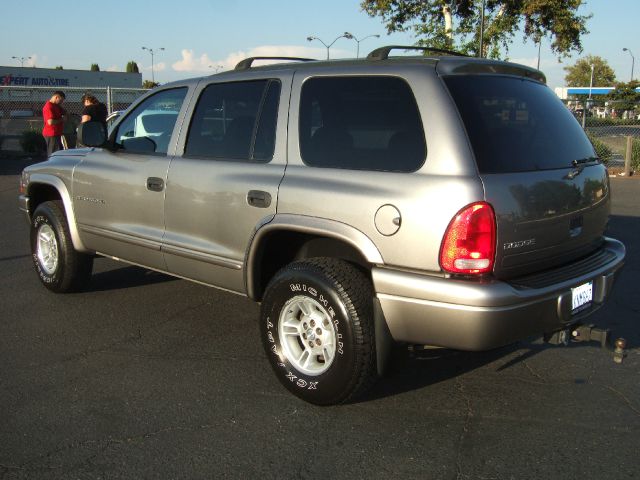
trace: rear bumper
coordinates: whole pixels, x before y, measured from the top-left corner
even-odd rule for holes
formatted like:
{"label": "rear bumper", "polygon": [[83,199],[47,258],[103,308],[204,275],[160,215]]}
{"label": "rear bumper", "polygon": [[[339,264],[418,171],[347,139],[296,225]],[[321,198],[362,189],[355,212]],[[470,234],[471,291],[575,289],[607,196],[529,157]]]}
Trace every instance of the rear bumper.
{"label": "rear bumper", "polygon": [[[375,289],[391,334],[396,341],[433,345],[464,350],[485,350],[508,344],[534,335],[556,331],[581,320],[603,305],[612,287],[617,273],[624,263],[625,246],[615,239],[606,239],[602,253],[607,255],[607,262],[587,271],[581,271],[575,276],[540,286],[539,275],[536,288],[493,280],[468,281],[451,278],[437,277],[379,267],[373,269],[372,275]],[[593,280],[593,300],[589,308],[573,315],[571,289]],[[549,272],[549,278],[559,279],[558,271]]]}

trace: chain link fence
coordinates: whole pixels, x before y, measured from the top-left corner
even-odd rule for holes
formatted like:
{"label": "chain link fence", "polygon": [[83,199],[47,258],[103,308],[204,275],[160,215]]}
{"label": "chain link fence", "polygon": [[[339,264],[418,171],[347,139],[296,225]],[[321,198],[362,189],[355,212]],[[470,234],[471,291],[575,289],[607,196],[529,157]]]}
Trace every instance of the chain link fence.
{"label": "chain link fence", "polygon": [[[581,124],[599,155],[610,168],[640,171],[640,104],[622,104],[598,98],[580,98],[564,100],[567,107]],[[43,127],[42,107],[55,90],[50,87],[32,87],[0,86],[0,150],[21,150],[21,140],[27,132],[40,133]],[[114,88],[108,87],[79,88],[68,87],[63,90],[67,96],[63,106],[68,113],[68,120],[65,125],[65,135],[71,147],[75,144],[75,131],[80,121],[82,109],[81,98],[83,94],[90,93],[106,105],[109,112],[124,110],[140,96],[145,93],[147,89]]]}
{"label": "chain link fence", "polygon": [[580,123],[594,146],[598,156],[604,160],[608,167],[621,170],[640,171],[640,104],[624,102],[613,102],[609,100],[595,98],[587,99],[569,100],[565,101],[566,105]]}
{"label": "chain link fence", "polygon": [[[25,132],[41,132],[43,127],[42,110],[45,103],[51,96],[55,90],[50,87],[30,87],[0,86],[0,150],[22,150],[21,140],[25,136]],[[81,114],[84,107],[81,102],[82,96],[86,93],[90,93],[107,106],[109,113],[125,109],[147,90],[141,89],[103,87],[81,88],[67,87],[62,89],[66,96],[63,108],[67,111],[68,119],[63,130],[71,147],[75,142],[75,132],[81,118]]]}

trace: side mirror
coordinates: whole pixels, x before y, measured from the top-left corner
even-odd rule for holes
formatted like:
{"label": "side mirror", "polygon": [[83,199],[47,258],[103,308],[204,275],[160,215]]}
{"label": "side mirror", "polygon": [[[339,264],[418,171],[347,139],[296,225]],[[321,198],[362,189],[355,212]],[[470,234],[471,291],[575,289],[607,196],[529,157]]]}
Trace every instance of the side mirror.
{"label": "side mirror", "polygon": [[105,147],[108,137],[106,128],[103,123],[91,121],[89,122],[82,123],[78,126],[77,133],[77,141],[82,144],[91,147]]}

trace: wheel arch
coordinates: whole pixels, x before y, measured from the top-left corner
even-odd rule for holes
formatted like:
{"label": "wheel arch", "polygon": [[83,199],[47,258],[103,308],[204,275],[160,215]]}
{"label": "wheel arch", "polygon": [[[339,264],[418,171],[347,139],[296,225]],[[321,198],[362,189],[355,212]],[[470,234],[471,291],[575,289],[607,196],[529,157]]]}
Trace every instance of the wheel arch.
{"label": "wheel arch", "polygon": [[256,229],[245,258],[245,284],[248,297],[260,302],[268,283],[279,269],[293,261],[320,256],[338,258],[348,261],[369,272],[372,265],[384,263],[382,257],[372,240],[362,232],[343,223],[321,218],[286,214],[275,216],[272,221]]}
{"label": "wheel arch", "polygon": [[80,237],[75,218],[71,196],[64,181],[54,175],[42,174],[31,174],[27,191],[29,198],[29,216],[31,219],[37,207],[44,202],[58,200],[62,201],[74,249],[80,252],[87,252]]}

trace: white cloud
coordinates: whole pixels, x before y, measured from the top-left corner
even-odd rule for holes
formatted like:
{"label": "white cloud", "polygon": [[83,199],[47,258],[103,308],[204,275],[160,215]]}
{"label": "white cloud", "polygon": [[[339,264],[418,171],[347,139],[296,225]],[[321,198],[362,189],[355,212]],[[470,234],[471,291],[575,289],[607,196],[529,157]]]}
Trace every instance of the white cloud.
{"label": "white cloud", "polygon": [[[211,59],[208,54],[204,53],[200,55],[196,55],[192,49],[183,49],[181,52],[182,56],[181,60],[172,64],[173,70],[183,72],[214,72],[218,66],[222,66],[221,70],[229,70],[234,68],[237,63],[244,59],[249,57],[268,56],[276,56],[297,57],[323,59],[326,57],[326,48],[296,46],[292,45],[265,45],[253,48],[246,51],[238,51],[230,53],[223,59]],[[335,49],[331,49],[332,58],[341,58],[352,56],[351,52]],[[259,65],[277,62],[277,60],[271,61],[260,61]]]}
{"label": "white cloud", "polygon": [[198,57],[194,56],[194,51],[189,49],[183,49],[181,52],[182,58],[181,60],[172,64],[172,69],[176,71],[186,72],[207,71],[210,65],[214,64],[214,61],[210,59],[206,53],[204,53]]}
{"label": "white cloud", "polygon": [[[152,68],[151,64],[146,64],[138,62],[136,62],[139,70],[141,72],[148,71],[149,73],[152,69]],[[160,62],[158,63],[154,63],[153,66],[153,70],[155,71],[159,71],[166,70],[166,63],[164,62]]]}
{"label": "white cloud", "polygon": [[117,72],[122,70],[116,65],[113,65],[106,68],[105,71],[110,72]]}

